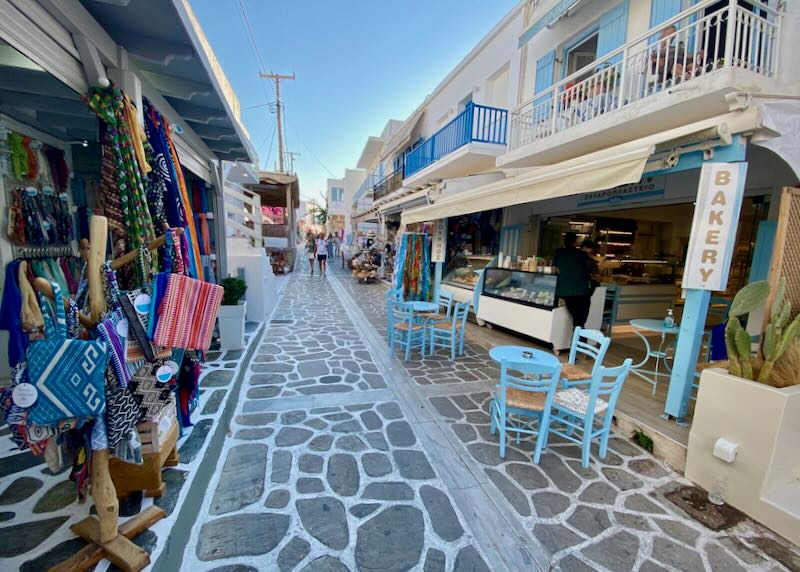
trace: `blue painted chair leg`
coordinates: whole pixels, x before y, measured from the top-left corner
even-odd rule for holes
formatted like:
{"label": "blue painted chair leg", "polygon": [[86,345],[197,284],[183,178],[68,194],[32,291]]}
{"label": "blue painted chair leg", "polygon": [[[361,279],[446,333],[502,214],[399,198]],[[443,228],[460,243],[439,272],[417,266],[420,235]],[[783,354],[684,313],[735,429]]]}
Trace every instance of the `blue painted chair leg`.
{"label": "blue painted chair leg", "polygon": [[501,458],[505,458],[506,432],[506,416],[505,412],[501,409],[501,413],[499,421],[499,430],[500,436],[499,453]]}
{"label": "blue painted chair leg", "polygon": [[591,444],[591,426],[587,432],[585,429],[582,441],[582,459],[581,463],[583,468],[588,468],[589,464],[589,459]]}
{"label": "blue painted chair leg", "polygon": [[493,436],[497,430],[497,420],[496,416],[498,412],[497,411],[496,404],[494,400],[490,404],[490,432]]}
{"label": "blue painted chair leg", "polygon": [[550,418],[550,412],[545,412],[539,422],[539,429],[533,461],[536,465],[539,463],[542,451],[546,445],[547,438],[549,430]]}

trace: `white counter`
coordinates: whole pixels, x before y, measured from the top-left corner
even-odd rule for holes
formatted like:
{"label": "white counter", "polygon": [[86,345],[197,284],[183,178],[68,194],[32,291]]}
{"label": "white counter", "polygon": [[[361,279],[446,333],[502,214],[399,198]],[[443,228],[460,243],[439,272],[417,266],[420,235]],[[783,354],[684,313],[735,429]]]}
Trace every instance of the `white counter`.
{"label": "white counter", "polygon": [[[554,350],[560,351],[570,348],[573,331],[572,319],[567,309],[563,306],[552,309],[545,309],[491,296],[480,295],[478,318],[488,323],[500,326],[551,344]],[[590,329],[601,329],[607,288],[601,286],[596,289],[592,297],[590,310],[586,325]]]}

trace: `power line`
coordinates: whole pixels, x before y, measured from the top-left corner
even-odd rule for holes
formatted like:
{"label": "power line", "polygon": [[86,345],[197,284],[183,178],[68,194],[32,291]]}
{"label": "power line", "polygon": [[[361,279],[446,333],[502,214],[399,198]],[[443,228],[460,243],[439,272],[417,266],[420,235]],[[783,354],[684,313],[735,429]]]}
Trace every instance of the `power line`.
{"label": "power line", "polygon": [[[298,131],[292,125],[292,130],[294,134],[303,146],[308,152],[319,164],[330,176],[332,178],[337,178],[335,174],[327,167],[311,149],[300,136]],[[284,109],[284,122],[288,127],[288,121],[286,116],[285,107]]]}

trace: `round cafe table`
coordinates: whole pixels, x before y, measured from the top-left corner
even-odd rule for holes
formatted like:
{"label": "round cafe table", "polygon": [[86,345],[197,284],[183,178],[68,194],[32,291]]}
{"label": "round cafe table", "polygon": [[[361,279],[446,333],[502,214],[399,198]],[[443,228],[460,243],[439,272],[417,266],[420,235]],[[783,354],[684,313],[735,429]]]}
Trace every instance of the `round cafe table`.
{"label": "round cafe table", "polygon": [[407,301],[402,304],[411,308],[413,312],[422,313],[426,313],[430,312],[432,313],[438,311],[438,304],[434,302],[420,301]]}
{"label": "round cafe table", "polygon": [[[559,359],[554,355],[547,351],[529,347],[507,345],[509,346],[496,346],[490,350],[489,354],[491,358],[499,363],[503,361],[518,362],[523,362],[528,361],[547,365],[556,366],[560,365]],[[529,358],[523,356],[523,352],[529,352],[533,356]]]}
{"label": "round cafe table", "polygon": [[[652,392],[654,396],[661,377],[671,375],[671,368],[668,361],[672,356],[669,352],[675,342],[680,331],[679,323],[669,327],[665,325],[663,320],[653,319],[635,319],[630,321],[633,331],[643,340],[645,347],[645,355],[642,361],[632,366],[631,372],[653,386]],[[660,341],[657,348],[653,349],[645,333],[660,334]],[[655,369],[651,370],[643,368],[651,358],[655,358]],[[667,336],[675,336],[670,343],[667,343]],[[660,368],[662,361],[666,370],[662,372]]]}

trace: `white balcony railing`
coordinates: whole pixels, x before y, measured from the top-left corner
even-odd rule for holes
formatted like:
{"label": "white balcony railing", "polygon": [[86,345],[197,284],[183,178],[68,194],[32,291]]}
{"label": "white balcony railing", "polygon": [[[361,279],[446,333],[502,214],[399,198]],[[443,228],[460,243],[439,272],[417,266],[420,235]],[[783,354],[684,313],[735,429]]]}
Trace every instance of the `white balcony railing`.
{"label": "white balcony railing", "polygon": [[261,233],[255,222],[261,219],[261,205],[259,196],[253,192],[236,183],[227,181],[224,186],[224,199],[226,214],[226,226],[233,230],[233,236],[246,237],[252,240],[257,246],[261,247]]}
{"label": "white balcony railing", "polygon": [[715,12],[708,9],[718,0],[703,0],[697,4],[543,91],[511,112],[509,146],[511,150],[539,141],[610,112],[625,107],[679,85],[686,84],[724,69],[746,69],[771,79],[777,75],[781,12],[758,2],[733,0]]}

